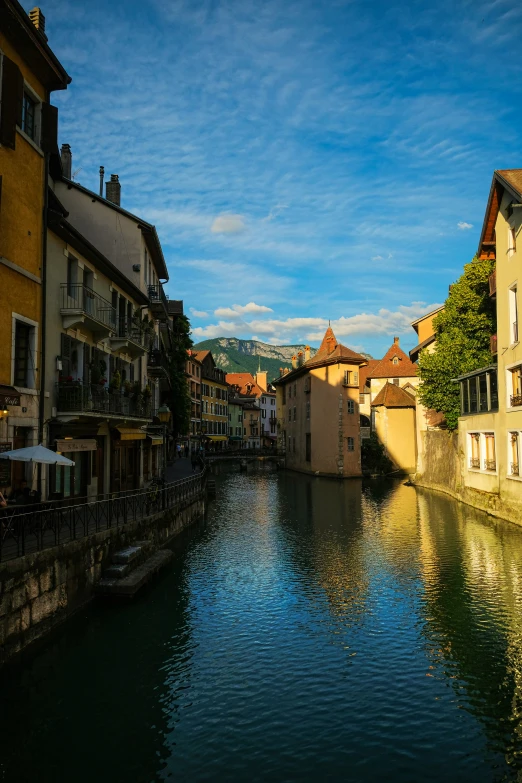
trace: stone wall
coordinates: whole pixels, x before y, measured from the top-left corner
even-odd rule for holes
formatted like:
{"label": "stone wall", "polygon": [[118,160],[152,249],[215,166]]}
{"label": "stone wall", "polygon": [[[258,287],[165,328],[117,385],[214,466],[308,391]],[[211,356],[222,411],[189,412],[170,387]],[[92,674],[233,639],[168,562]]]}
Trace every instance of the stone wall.
{"label": "stone wall", "polygon": [[142,520],[91,535],[87,537],[0,564],[0,665],[54,628],[92,598],[94,585],[100,578],[104,569],[109,563],[114,552],[134,542],[147,540],[151,541],[154,549],[160,548],[183,529],[203,516],[205,509],[205,501],[202,493],[201,499],[189,501],[167,512]]}
{"label": "stone wall", "polygon": [[502,498],[498,491],[485,491],[465,485],[463,478],[465,467],[464,454],[459,445],[458,431],[451,433],[444,430],[429,430],[420,433],[419,448],[423,450],[418,463],[422,466],[422,472],[417,473],[414,480],[415,485],[443,492],[450,495],[458,500],[483,511],[495,517],[504,519],[522,525],[521,506],[512,502],[507,498]]}

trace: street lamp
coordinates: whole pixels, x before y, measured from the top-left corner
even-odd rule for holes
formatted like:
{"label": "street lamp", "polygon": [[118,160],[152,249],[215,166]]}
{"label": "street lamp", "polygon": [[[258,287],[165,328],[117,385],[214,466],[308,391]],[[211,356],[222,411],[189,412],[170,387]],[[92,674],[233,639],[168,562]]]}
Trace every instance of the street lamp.
{"label": "street lamp", "polygon": [[167,405],[165,404],[158,408],[157,414],[160,421],[163,427],[163,473],[164,479],[167,463],[167,440],[168,424],[171,418],[171,412]]}

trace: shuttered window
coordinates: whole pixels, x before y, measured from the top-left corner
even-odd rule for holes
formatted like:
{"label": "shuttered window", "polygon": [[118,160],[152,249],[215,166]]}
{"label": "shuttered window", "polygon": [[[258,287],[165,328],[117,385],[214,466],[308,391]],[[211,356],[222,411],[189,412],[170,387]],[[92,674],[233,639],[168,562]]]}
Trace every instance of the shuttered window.
{"label": "shuttered window", "polygon": [[11,149],[15,149],[16,139],[16,127],[22,125],[22,112],[24,88],[23,79],[22,75],[17,65],[4,55],[2,59],[2,75],[0,113],[0,143],[5,146]]}

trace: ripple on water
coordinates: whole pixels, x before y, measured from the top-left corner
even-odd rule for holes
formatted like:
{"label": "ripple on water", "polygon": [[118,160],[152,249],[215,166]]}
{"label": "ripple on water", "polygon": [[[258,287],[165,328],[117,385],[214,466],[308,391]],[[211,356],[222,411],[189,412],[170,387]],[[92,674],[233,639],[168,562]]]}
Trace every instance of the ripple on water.
{"label": "ripple on water", "polygon": [[218,476],[217,500],[211,505],[206,523],[184,535],[175,545],[174,565],[133,604],[91,607],[2,681],[0,780],[61,780],[66,768],[73,780],[310,781],[329,779],[424,781],[514,781],[522,770],[522,698],[522,530],[489,519],[450,500],[395,483],[338,482],[290,474],[246,475],[232,472]]}

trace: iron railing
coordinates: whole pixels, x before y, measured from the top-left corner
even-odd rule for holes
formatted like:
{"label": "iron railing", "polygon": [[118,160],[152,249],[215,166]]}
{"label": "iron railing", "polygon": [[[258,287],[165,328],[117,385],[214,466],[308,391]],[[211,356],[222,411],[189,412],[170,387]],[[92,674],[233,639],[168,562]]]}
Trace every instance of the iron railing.
{"label": "iron railing", "polygon": [[150,399],[143,398],[142,394],[131,394],[127,397],[119,390],[112,390],[97,384],[86,384],[80,381],[57,383],[57,409],[59,413],[69,412],[111,414],[115,416],[129,416],[148,420],[152,416],[151,403]]}
{"label": "iron railing", "polygon": [[166,314],[168,314],[168,297],[165,295],[163,287],[160,283],[159,285],[148,285],[148,294],[151,306],[158,305],[162,305]]}
{"label": "iron railing", "polygon": [[516,394],[510,396],[510,403],[511,407],[515,407],[522,406],[522,394]]}
{"label": "iron railing", "polygon": [[61,309],[62,313],[69,311],[81,311],[95,320],[114,330],[116,327],[116,311],[110,302],[82,283],[68,284],[70,283],[61,283]]}
{"label": "iron railing", "polygon": [[484,462],[484,469],[490,471],[495,471],[496,469],[496,460],[491,460],[485,459]]}
{"label": "iron railing", "polygon": [[143,331],[139,327],[132,318],[120,317],[118,320],[118,329],[117,336],[121,338],[125,338],[143,348],[147,348],[150,343],[151,337]]}
{"label": "iron railing", "polygon": [[471,458],[470,461],[470,468],[480,469],[480,459],[478,458]]}
{"label": "iron railing", "polygon": [[33,510],[23,507],[10,507],[0,510],[0,562],[12,559],[43,550],[96,533],[150,517],[168,510],[172,510],[201,495],[206,487],[207,471],[205,467],[202,472],[190,477],[167,484],[152,486],[146,489],[116,493],[87,503],[82,497],[81,502],[61,501],[40,504]]}

